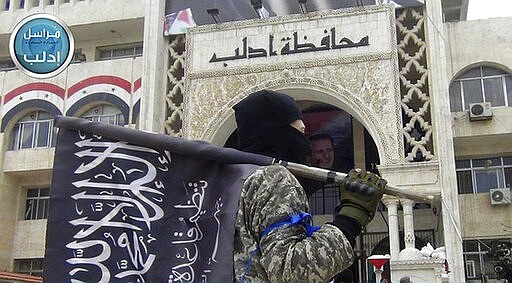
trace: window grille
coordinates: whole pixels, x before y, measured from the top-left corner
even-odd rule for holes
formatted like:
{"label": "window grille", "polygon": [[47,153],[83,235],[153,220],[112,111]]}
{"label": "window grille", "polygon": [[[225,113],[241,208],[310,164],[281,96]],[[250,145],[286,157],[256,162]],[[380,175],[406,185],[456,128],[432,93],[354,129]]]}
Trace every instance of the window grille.
{"label": "window grille", "polygon": [[10,149],[13,150],[17,150],[29,148],[38,148],[55,146],[53,137],[56,130],[53,126],[53,118],[51,114],[40,111],[36,111],[25,116],[16,123],[13,128]]}
{"label": "window grille", "polygon": [[474,279],[470,282],[475,282],[475,280],[482,282],[497,282],[498,276],[494,270],[494,265],[497,259],[490,252],[493,241],[506,241],[510,242],[510,239],[478,239],[474,240],[463,240],[463,253],[466,271],[466,279]]}
{"label": "window grille", "polygon": [[125,125],[124,116],[119,109],[113,106],[104,104],[93,108],[84,113],[81,117],[93,121],[97,121],[106,123],[114,125],[118,125],[122,126]]}
{"label": "window grille", "polygon": [[21,273],[34,276],[42,276],[43,268],[43,260],[42,258],[38,258],[36,259],[15,259],[14,262],[14,271],[18,273]]}
{"label": "window grille", "polygon": [[142,56],[143,51],[142,42],[134,45],[128,46],[125,45],[121,46],[114,46],[104,47],[98,48],[98,60],[108,60],[120,58],[126,58],[133,57]]}
{"label": "window grille", "polygon": [[25,211],[25,215],[24,220],[30,220],[47,219],[49,210],[49,188],[39,188],[37,189],[28,189],[27,194]]}
{"label": "window grille", "polygon": [[512,181],[512,157],[495,157],[491,158],[487,158],[463,160],[456,161],[456,167],[458,188],[459,194],[486,193],[495,188],[510,188]]}

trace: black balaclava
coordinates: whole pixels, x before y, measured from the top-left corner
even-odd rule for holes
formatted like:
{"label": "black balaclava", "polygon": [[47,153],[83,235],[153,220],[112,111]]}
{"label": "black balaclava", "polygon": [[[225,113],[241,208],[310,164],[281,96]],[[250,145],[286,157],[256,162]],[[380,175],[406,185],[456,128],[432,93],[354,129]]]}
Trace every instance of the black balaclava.
{"label": "black balaclava", "polygon": [[281,93],[269,90],[262,90],[251,94],[234,106],[236,121],[237,122],[238,148],[244,151],[266,155],[281,160],[305,164],[310,153],[310,143],[301,132],[289,125],[291,123],[299,119],[303,119],[302,114],[292,97]]}

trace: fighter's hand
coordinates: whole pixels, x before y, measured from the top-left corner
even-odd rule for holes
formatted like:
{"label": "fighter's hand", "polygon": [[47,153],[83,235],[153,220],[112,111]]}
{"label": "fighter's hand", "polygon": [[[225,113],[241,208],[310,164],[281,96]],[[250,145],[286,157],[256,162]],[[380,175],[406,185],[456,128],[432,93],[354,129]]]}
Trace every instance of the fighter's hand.
{"label": "fighter's hand", "polygon": [[348,174],[340,186],[340,204],[338,214],[347,216],[354,219],[363,227],[367,225],[374,217],[377,207],[386,187],[387,181],[381,178],[377,175],[369,172],[365,172],[360,169],[353,169]]}

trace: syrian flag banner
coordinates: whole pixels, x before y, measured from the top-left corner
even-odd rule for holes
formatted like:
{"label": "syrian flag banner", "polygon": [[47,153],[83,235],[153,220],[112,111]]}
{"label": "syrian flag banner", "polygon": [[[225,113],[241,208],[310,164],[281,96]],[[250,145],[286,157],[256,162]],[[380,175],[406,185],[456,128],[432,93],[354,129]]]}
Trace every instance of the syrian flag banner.
{"label": "syrian flag banner", "polygon": [[197,26],[193,18],[191,9],[187,8],[167,15],[165,15],[164,26],[164,36],[183,34],[185,34],[188,27],[192,27]]}
{"label": "syrian flag banner", "polygon": [[233,250],[234,228],[240,192],[243,182],[258,166],[272,164],[271,158],[216,146],[203,142],[193,141],[70,117],[56,117],[56,125],[59,129],[50,194],[50,211],[48,220],[43,280],[50,282],[231,282],[233,278]]}

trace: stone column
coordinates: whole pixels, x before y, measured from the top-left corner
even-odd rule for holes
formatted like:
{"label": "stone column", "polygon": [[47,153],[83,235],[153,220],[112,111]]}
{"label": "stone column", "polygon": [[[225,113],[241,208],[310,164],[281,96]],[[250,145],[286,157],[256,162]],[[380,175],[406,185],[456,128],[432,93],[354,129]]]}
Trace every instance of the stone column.
{"label": "stone column", "polygon": [[406,199],[401,199],[400,201],[402,205],[403,210],[404,224],[404,233],[405,249],[409,248],[414,249],[415,247],[414,220],[413,213],[413,207],[414,203],[412,200]]}
{"label": "stone column", "polygon": [[391,260],[397,260],[399,255],[400,249],[399,235],[398,208],[399,200],[395,198],[387,195],[383,197],[382,201],[387,208],[388,216],[389,234],[389,238],[390,252]]}
{"label": "stone column", "polygon": [[166,0],[150,0],[145,2],[144,32],[143,59],[144,59],[143,68],[144,72],[142,76],[142,92],[139,120],[139,129],[155,132],[164,132],[166,101],[165,101],[167,89],[167,79],[168,57],[167,50],[168,40],[164,37],[162,28],[165,16],[165,10]]}
{"label": "stone column", "polygon": [[434,132],[433,137],[435,154],[442,165],[439,170],[439,186],[441,190],[441,199],[443,222],[443,233],[447,256],[450,268],[449,282],[464,282],[465,278],[459,206],[458,199],[457,182],[455,172],[455,160],[453,148],[453,138],[451,114],[449,106],[449,95],[448,88],[450,80],[447,69],[450,65],[446,43],[446,37],[441,0],[425,1],[425,30],[427,42],[429,87],[431,100],[432,120]]}

